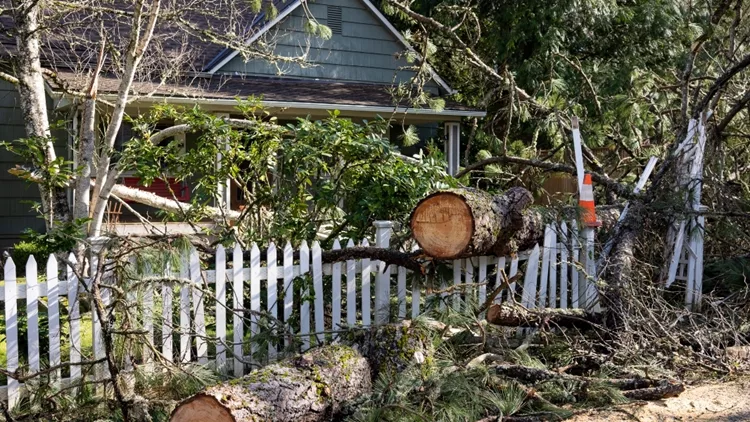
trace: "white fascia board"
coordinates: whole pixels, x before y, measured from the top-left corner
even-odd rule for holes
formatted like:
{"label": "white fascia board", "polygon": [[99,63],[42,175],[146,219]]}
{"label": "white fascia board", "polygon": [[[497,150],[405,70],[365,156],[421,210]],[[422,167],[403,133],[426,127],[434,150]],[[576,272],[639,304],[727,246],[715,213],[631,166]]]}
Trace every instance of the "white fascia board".
{"label": "white fascia board", "polygon": [[[345,104],[321,103],[278,101],[267,101],[263,100],[262,103],[265,107],[272,108],[315,110],[333,110],[357,112],[382,113],[393,113],[421,115],[449,116],[460,117],[486,117],[486,111],[470,110],[457,110],[445,109],[441,111],[434,110],[427,108],[419,108],[376,106]],[[151,96],[132,100],[135,103],[157,103],[180,104],[201,104],[219,106],[227,106],[232,107],[237,105],[237,99],[214,99],[198,98],[176,97],[161,97]],[[111,95],[99,95],[102,97],[107,97]]]}
{"label": "white fascia board", "polygon": [[[268,31],[292,12],[301,5],[304,0],[297,0],[288,6],[272,20],[264,25],[261,29],[244,44],[249,45],[256,41],[260,37]],[[211,68],[207,73],[212,75],[220,69],[239,54],[239,50],[235,50],[231,53],[220,62]]]}
{"label": "white fascia board", "polygon": [[[370,10],[391,32],[409,51],[415,54],[418,60],[424,60],[420,54],[415,50],[403,36],[377,8],[370,0],[361,0]],[[449,95],[455,94],[457,91],[451,88],[444,79],[439,76],[429,64],[427,66],[433,79],[447,91]]]}

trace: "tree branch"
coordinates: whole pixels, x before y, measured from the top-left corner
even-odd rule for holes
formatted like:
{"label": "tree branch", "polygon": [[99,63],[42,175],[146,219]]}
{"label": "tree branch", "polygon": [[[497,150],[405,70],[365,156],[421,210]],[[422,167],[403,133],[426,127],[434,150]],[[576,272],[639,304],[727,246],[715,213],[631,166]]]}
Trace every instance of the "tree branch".
{"label": "tree branch", "polygon": [[[489,158],[475,163],[465,168],[456,175],[456,178],[460,178],[470,172],[487,166],[493,164],[513,164],[522,165],[540,168],[549,171],[556,171],[563,172],[575,175],[577,171],[575,167],[560,163],[554,163],[543,161],[536,159],[529,159],[511,156],[500,156]],[[592,180],[597,183],[625,198],[631,198],[636,196],[629,187],[601,174],[594,172],[588,172],[592,175]]]}

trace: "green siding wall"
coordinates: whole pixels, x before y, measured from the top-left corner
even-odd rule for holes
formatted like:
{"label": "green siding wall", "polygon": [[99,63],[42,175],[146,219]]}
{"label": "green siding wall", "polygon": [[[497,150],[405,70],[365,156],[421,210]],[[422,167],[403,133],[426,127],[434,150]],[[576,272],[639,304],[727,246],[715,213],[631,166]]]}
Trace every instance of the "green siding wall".
{"label": "green siding wall", "polygon": [[[318,22],[327,24],[328,6],[340,6],[342,10],[342,19],[341,34],[335,34],[328,41],[313,37],[304,31],[306,16],[300,6],[267,33],[274,43],[276,54],[288,57],[299,57],[309,48],[305,65],[279,62],[275,64],[262,60],[253,59],[247,62],[240,56],[234,58],[220,69],[220,73],[234,73],[261,76],[276,76],[309,79],[319,79],[388,84],[395,82],[408,82],[414,75],[414,71],[399,69],[410,64],[403,58],[396,57],[405,51],[405,47],[360,0],[319,0],[309,3],[309,10]],[[437,93],[438,85],[432,82],[429,87]]]}
{"label": "green siding wall", "polygon": [[[37,185],[19,179],[7,172],[21,161],[19,157],[0,146],[0,248],[7,248],[18,241],[22,232],[28,227],[38,231],[43,231],[45,227],[44,223],[32,209],[30,202],[40,202],[40,197]],[[0,80],[0,141],[10,141],[25,137],[24,123],[20,108],[18,95],[14,85]],[[66,139],[64,133],[58,133],[57,154],[65,154]]]}

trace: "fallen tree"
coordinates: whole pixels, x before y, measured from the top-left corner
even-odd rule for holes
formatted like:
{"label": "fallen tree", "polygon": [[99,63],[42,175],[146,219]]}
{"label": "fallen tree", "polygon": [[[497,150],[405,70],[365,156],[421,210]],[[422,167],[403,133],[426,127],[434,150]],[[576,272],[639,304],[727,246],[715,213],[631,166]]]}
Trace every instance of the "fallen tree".
{"label": "fallen tree", "polygon": [[213,386],[179,404],[173,412],[170,420],[174,422],[218,422],[229,421],[236,422],[264,420],[285,421],[305,421],[309,422],[329,420],[336,413],[344,402],[369,392],[372,386],[369,365],[366,359],[351,347],[339,345],[332,345],[311,350],[307,353],[257,370],[242,378]]}
{"label": "fallen tree", "polygon": [[530,191],[520,187],[513,187],[502,195],[494,196],[478,189],[468,188],[438,191],[421,200],[413,210],[410,223],[413,236],[426,254],[436,259],[450,259],[491,254],[501,256],[527,248],[539,242],[544,232],[544,225],[540,214],[526,208],[534,202]]}

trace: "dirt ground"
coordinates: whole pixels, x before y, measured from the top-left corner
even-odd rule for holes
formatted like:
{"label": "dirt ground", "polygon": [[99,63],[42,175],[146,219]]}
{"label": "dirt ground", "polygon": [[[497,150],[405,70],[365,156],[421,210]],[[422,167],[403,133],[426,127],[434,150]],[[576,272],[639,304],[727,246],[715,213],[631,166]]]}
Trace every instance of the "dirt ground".
{"label": "dirt ground", "polygon": [[658,401],[645,403],[632,403],[627,405],[581,413],[568,420],[577,422],[608,421],[622,422],[629,421],[654,422],[689,421],[727,421],[731,422],[744,421],[750,421],[750,378],[737,381],[715,382],[690,386],[678,397],[670,398]]}

